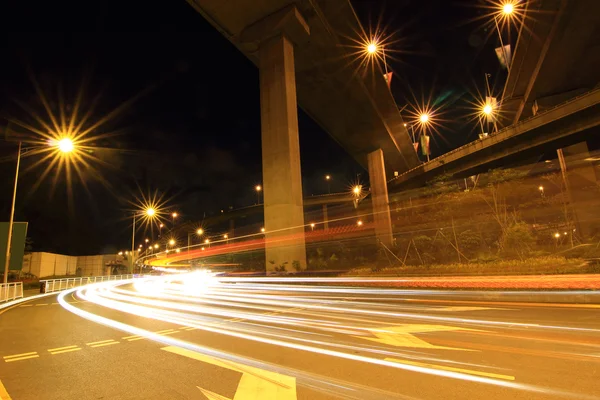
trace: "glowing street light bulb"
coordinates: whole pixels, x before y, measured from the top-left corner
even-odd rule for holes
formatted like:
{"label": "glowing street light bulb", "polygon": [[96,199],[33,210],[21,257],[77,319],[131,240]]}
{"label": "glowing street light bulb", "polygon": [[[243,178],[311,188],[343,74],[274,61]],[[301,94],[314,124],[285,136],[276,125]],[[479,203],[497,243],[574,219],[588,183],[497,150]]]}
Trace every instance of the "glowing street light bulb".
{"label": "glowing street light bulb", "polygon": [[508,2],[504,4],[502,8],[502,13],[507,16],[512,14],[514,11],[514,5],[512,2]]}
{"label": "glowing street light bulb", "polygon": [[357,223],[358,226],[362,226],[363,224],[364,223],[360,220],[358,220]]}
{"label": "glowing street light bulb", "polygon": [[157,245],[156,243],[154,246],[155,249],[158,249],[159,247],[158,243]]}
{"label": "glowing street light bulb", "polygon": [[202,235],[204,233],[203,229],[199,228],[198,230],[197,228],[196,234],[198,235]]}
{"label": "glowing street light bulb", "polygon": [[146,238],[145,241],[145,243],[148,243],[149,241],[150,240]]}
{"label": "glowing street light bulb", "polygon": [[544,191],[544,187],[543,186],[539,186],[538,189],[540,191]]}
{"label": "glowing street light bulb", "polygon": [[123,252],[121,251],[117,254],[120,256],[124,255],[123,254]]}
{"label": "glowing street light bulb", "polygon": [[170,239],[169,241],[169,245],[173,246],[174,244],[175,246],[176,241],[174,239]]}
{"label": "glowing street light bulb", "polygon": [[357,186],[354,186],[353,190],[352,190],[355,195],[358,196],[361,192],[361,188],[358,184]]}
{"label": "glowing street light bulb", "polygon": [[156,215],[156,210],[154,208],[150,207],[145,210],[145,214],[149,217],[152,217]]}
{"label": "glowing street light bulb", "polygon": [[493,110],[491,105],[490,104],[486,104],[483,108],[483,112],[485,115],[489,115],[491,114]]}
{"label": "glowing street light bulb", "polygon": [[325,178],[326,180],[330,180],[331,178],[331,176],[330,175],[326,175]]}
{"label": "glowing street light bulb", "polygon": [[263,226],[261,229],[262,234],[263,233],[265,232],[265,228]]}
{"label": "glowing street light bulb", "polygon": [[366,49],[369,54],[373,54],[377,52],[377,47],[376,43],[372,42],[368,44]]}
{"label": "glowing street light bulb", "polygon": [[207,240],[206,238],[204,242],[207,244],[211,241],[207,238]]}
{"label": "glowing street light bulb", "polygon": [[172,214],[172,218],[177,218],[178,217],[178,213],[177,212],[173,212]]}
{"label": "glowing street light bulb", "polygon": [[256,191],[259,192],[263,189],[262,188],[260,185],[256,185],[255,188]]}
{"label": "glowing street light bulb", "polygon": [[164,227],[164,224],[162,223],[160,223],[159,227],[162,228]]}
{"label": "glowing street light bulb", "polygon": [[426,123],[429,121],[429,115],[425,113],[424,113],[422,114],[421,114],[419,118],[421,123],[425,124]]}
{"label": "glowing street light bulb", "polygon": [[63,153],[69,153],[73,151],[74,149],[74,144],[72,140],[68,138],[63,138],[58,141],[57,144],[58,149]]}
{"label": "glowing street light bulb", "polygon": [[560,239],[561,234],[560,236],[560,232],[559,234],[558,232],[554,234],[554,237],[558,239],[559,237]]}
{"label": "glowing street light bulb", "polygon": [[228,239],[228,235],[226,234],[224,234],[223,237],[224,239]]}

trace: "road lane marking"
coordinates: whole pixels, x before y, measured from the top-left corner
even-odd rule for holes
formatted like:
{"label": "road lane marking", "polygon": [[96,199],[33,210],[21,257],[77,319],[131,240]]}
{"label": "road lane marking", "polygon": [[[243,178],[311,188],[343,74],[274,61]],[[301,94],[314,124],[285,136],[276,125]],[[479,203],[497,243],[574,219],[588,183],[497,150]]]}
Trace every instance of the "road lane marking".
{"label": "road lane marking", "polygon": [[174,329],[167,329],[163,330],[154,332],[156,334],[163,335],[167,335],[175,333],[178,333],[178,331]]}
{"label": "road lane marking", "polygon": [[406,360],[402,360],[393,358],[385,358],[386,362],[387,361],[395,362],[401,364],[405,364],[428,368],[447,371],[456,372],[485,377],[505,380],[514,381],[516,377],[512,376],[485,372],[453,367],[438,365],[420,362]]}
{"label": "road lane marking", "polygon": [[29,353],[24,353],[13,355],[5,356],[3,357],[5,362],[11,362],[29,359],[33,358],[37,358],[40,356],[35,352],[27,352]]}
{"label": "road lane marking", "polygon": [[77,345],[73,345],[69,346],[66,346],[57,348],[49,349],[47,350],[50,352],[63,350],[71,348],[78,347]]}
{"label": "road lane marking", "polygon": [[296,400],[296,377],[289,376],[230,361],[215,358],[196,352],[175,346],[169,346],[160,349],[166,351],[230,370],[242,373],[242,376],[240,380],[233,399],[228,398],[202,388],[198,387],[201,392],[210,400]]}
{"label": "road lane marking", "polygon": [[205,397],[209,400],[231,400],[231,399],[213,392],[209,391],[198,386],[197,387]]}
{"label": "road lane marking", "polygon": [[468,351],[473,351],[475,350],[434,345],[414,336],[413,333],[441,332],[456,331],[467,331],[480,332],[480,330],[442,325],[407,324],[407,325],[387,327],[369,330],[376,337],[354,336],[354,337],[393,346],[400,347],[455,350]]}
{"label": "road lane marking", "polygon": [[113,339],[107,339],[109,340],[105,340],[93,342],[85,343],[88,345],[93,345],[102,343],[109,342],[113,341]]}
{"label": "road lane marking", "polygon": [[1,380],[0,382],[0,400],[11,400],[11,396],[8,393],[5,387],[2,382]]}
{"label": "road lane marking", "polygon": [[46,306],[49,304],[44,303],[42,304],[38,304],[34,305],[37,307],[42,306]]}
{"label": "road lane marking", "polygon": [[59,354],[76,351],[82,350],[80,347],[76,346],[70,346],[66,347],[57,349],[50,349],[48,350],[52,355]]}
{"label": "road lane marking", "polygon": [[110,340],[112,341],[106,341],[103,343],[96,344],[92,345],[88,345],[92,348],[102,347],[112,345],[119,344],[120,342]]}
{"label": "road lane marking", "polygon": [[129,340],[134,338],[138,338],[142,336],[139,335],[134,335],[130,336],[122,337],[121,339],[125,340]]}
{"label": "road lane marking", "polygon": [[25,356],[30,355],[37,354],[37,352],[26,352],[28,353],[23,353],[11,355],[5,356],[3,357],[4,359],[16,357]]}
{"label": "road lane marking", "polygon": [[17,306],[19,307],[31,307],[34,305],[30,304],[26,304],[22,305]]}

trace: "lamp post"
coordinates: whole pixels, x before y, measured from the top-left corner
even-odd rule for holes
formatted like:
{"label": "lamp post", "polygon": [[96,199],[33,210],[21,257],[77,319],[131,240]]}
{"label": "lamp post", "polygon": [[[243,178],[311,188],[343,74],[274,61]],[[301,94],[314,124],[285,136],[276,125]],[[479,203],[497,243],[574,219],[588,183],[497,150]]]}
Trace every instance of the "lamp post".
{"label": "lamp post", "polygon": [[260,202],[260,193],[262,190],[262,189],[261,185],[257,185],[255,186],[255,190],[257,193],[257,203],[259,206]]}
{"label": "lamp post", "polygon": [[195,233],[198,237],[202,236],[204,232],[202,228],[198,228],[195,232],[189,232],[188,235],[188,252],[189,252],[191,245],[191,236]]}
{"label": "lamp post", "polygon": [[330,190],[330,186],[331,176],[330,175],[326,175],[325,177],[326,183],[327,181],[328,190],[328,194],[332,193],[331,192]]}
{"label": "lamp post", "polygon": [[[22,142],[19,140],[18,145],[17,159],[11,207],[7,237],[7,242],[5,262],[4,271],[3,282],[8,283],[8,274],[10,263],[12,240],[12,234],[14,223],[14,216],[20,166],[21,156],[31,150],[31,148],[22,149]],[[73,141],[69,138],[66,137],[55,141],[52,141],[51,146],[56,147],[60,153],[65,154],[71,153],[75,148]]]}
{"label": "lamp post", "polygon": [[[153,207],[149,207],[141,211],[135,211],[133,214],[132,232],[131,251],[131,274],[134,270],[135,250],[135,236],[136,220],[138,215],[143,215],[145,214],[148,218],[153,219],[156,215],[156,211]],[[140,265],[140,274],[142,269]]]}

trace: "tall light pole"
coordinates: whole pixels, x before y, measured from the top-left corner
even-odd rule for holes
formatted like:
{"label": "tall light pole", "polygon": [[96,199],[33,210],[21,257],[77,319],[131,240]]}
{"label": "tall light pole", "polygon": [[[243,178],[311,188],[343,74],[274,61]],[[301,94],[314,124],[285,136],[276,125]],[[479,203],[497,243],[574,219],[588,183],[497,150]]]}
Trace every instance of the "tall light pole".
{"label": "tall light pole", "polygon": [[499,17],[501,16],[507,19],[513,17],[515,10],[515,1],[511,0],[508,0],[501,5],[501,9],[500,14],[494,17],[494,22],[498,33],[502,51],[506,65],[507,70],[510,70],[510,64],[508,58],[508,54],[506,53],[503,40],[498,21]]}
{"label": "tall light pole", "polygon": [[[153,207],[149,207],[141,211],[134,211],[133,216],[131,250],[131,274],[134,270],[135,248],[135,234],[136,220],[138,215],[143,215],[145,214],[147,218],[152,219],[156,216],[156,211]],[[142,269],[140,265],[140,274]]]}
{"label": "tall light pole", "polygon": [[[10,216],[8,229],[6,254],[5,259],[3,282],[8,283],[8,274],[10,263],[12,240],[12,234],[14,223],[14,218],[15,208],[19,174],[21,155],[32,149],[23,149],[21,140],[18,145],[16,168]],[[60,153],[66,154],[72,152],[75,148],[73,141],[69,138],[66,137],[59,140],[53,141],[51,145],[57,148]]]}
{"label": "tall light pole", "polygon": [[198,237],[202,236],[204,232],[202,228],[198,228],[195,232],[189,232],[188,235],[188,252],[189,252],[191,245],[191,235],[195,233]]}
{"label": "tall light pole", "polygon": [[176,212],[174,212],[171,214],[173,223],[172,227],[174,228],[175,226],[175,221],[178,216],[178,213]]}
{"label": "tall light pole", "polygon": [[331,193],[330,188],[331,177],[330,175],[326,175],[325,178],[326,181],[328,186],[328,194],[330,194]]}
{"label": "tall light pole", "polygon": [[422,152],[424,149],[424,143],[427,147],[426,152],[427,160],[429,163],[430,159],[429,136],[426,133],[426,129],[427,125],[431,122],[431,116],[426,112],[423,113],[419,115],[419,121],[421,125],[422,130],[421,134],[422,138],[424,135],[425,139],[426,140],[421,140],[421,142]]}
{"label": "tall light pole", "polygon": [[255,186],[255,190],[257,193],[257,203],[259,206],[260,202],[260,193],[262,190],[262,189],[261,185],[257,185]]}

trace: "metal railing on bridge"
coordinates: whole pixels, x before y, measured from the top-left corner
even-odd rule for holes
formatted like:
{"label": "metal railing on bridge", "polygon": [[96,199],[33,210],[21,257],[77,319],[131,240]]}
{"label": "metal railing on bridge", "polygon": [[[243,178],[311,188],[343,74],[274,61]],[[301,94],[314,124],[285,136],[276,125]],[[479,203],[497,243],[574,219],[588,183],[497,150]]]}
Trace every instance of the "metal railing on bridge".
{"label": "metal railing on bridge", "polygon": [[13,282],[11,283],[4,283],[0,284],[0,303],[9,301],[24,297],[23,296],[23,282]]}
{"label": "metal railing on bridge", "polygon": [[83,277],[65,278],[44,280],[40,280],[40,293],[47,293],[60,291],[84,285],[108,281],[114,281],[131,279],[135,277],[135,275],[130,274],[128,275],[121,275],[99,276]]}

